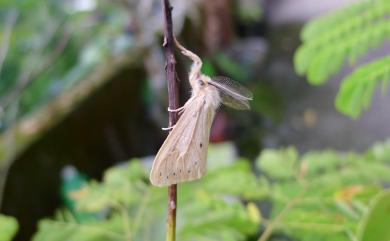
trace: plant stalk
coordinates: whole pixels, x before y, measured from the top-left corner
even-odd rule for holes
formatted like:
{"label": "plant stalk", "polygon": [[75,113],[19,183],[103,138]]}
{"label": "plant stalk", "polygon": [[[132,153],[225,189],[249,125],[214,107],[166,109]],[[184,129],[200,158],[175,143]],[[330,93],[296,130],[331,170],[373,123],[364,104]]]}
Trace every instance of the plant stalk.
{"label": "plant stalk", "polygon": [[[169,0],[162,0],[162,5],[164,17],[164,42],[163,46],[165,51],[166,65],[166,75],[168,88],[169,108],[171,109],[175,109],[179,108],[179,91],[175,76],[175,67],[176,61],[174,55],[174,40],[172,28],[172,7],[170,4]],[[167,226],[166,241],[175,241],[176,237],[176,219],[177,197],[177,185],[172,185],[168,187],[168,207]],[[178,114],[175,112],[169,112],[169,126],[175,125],[178,119]]]}

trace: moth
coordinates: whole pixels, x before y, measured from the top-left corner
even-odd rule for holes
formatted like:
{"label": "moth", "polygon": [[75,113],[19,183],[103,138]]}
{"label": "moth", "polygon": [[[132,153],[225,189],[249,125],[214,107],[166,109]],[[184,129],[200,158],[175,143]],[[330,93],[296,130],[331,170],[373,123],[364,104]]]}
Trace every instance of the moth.
{"label": "moth", "polygon": [[202,61],[197,55],[185,48],[175,39],[175,43],[182,53],[193,61],[189,75],[189,80],[192,90],[192,95],[182,107],[175,110],[168,109],[168,111],[179,112],[181,115],[177,123],[173,127],[157,154],[154,161],[150,175],[150,180],[153,185],[158,186],[165,186],[198,179],[205,175],[206,171],[208,145],[211,126],[217,109],[221,103],[236,109],[250,109],[249,102],[253,97],[252,93],[246,88],[226,77],[219,77],[211,78],[201,73]]}

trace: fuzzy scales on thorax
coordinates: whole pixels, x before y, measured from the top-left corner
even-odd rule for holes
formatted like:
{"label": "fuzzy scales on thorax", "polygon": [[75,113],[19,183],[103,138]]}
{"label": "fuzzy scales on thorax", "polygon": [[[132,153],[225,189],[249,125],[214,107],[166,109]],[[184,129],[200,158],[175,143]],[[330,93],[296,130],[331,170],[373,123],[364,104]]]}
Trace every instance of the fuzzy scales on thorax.
{"label": "fuzzy scales on thorax", "polygon": [[210,81],[207,81],[210,77],[203,75],[200,76],[200,77],[195,80],[191,81],[190,82],[192,86],[192,97],[195,97],[204,99],[204,104],[207,105],[211,106],[214,110],[218,108],[221,102],[221,100],[218,89],[211,85],[207,83]]}

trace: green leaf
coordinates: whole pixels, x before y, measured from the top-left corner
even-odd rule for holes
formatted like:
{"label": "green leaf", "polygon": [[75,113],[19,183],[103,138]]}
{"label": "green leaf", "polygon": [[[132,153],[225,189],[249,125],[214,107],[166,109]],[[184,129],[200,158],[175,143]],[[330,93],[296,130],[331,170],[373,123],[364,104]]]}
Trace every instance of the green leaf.
{"label": "green leaf", "polygon": [[231,165],[235,160],[237,157],[237,152],[233,144],[229,142],[224,142],[226,143],[221,143],[217,144],[209,145],[208,152],[208,156],[207,169],[210,170],[217,169],[222,167]]}
{"label": "green leaf", "polygon": [[386,154],[390,154],[390,145],[386,142],[377,144],[365,154],[336,152],[331,150],[321,151],[313,151],[299,156],[294,149],[264,150],[256,162],[260,172],[271,178],[268,189],[270,200],[272,204],[270,219],[275,221],[275,232],[281,232],[297,240],[312,241],[310,240],[331,241],[337,240],[344,241],[352,241],[357,240],[355,232],[359,223],[375,195],[383,190],[383,185],[390,183],[390,168],[387,164],[390,160]]}
{"label": "green leaf", "polygon": [[128,205],[136,203],[140,201],[140,197],[146,192],[148,187],[143,181],[147,178],[147,174],[144,168],[137,159],[132,159],[128,165],[124,166],[111,168],[106,171],[104,177],[104,184],[102,185],[93,181],[86,187],[74,193],[74,197],[78,202],[78,209],[89,212],[96,212],[108,207],[115,207],[119,205]]}
{"label": "green leaf", "polygon": [[358,232],[359,236],[359,241],[386,241],[390,240],[390,231],[389,227],[390,221],[390,191],[383,191],[377,195],[370,206],[369,210],[360,224]]}
{"label": "green leaf", "polygon": [[[388,1],[384,0],[369,0],[355,3],[333,12],[327,15],[312,20],[305,25],[301,33],[301,38],[304,43],[298,50],[295,57],[294,62],[298,73],[306,73],[309,62],[306,61],[301,63],[300,58],[311,59],[314,57],[325,48],[334,49],[338,49],[340,45],[344,45],[347,41],[351,44],[363,41],[373,42],[375,39],[371,34],[369,38],[367,36],[368,33],[375,33],[379,31],[379,36],[388,34],[388,21],[386,21],[386,16],[390,11],[390,5]],[[356,50],[367,49],[360,46]],[[306,53],[299,53],[303,50]],[[299,58],[297,54],[301,55]]]}
{"label": "green leaf", "polygon": [[329,41],[325,38],[320,39],[316,39],[304,44],[299,48],[294,57],[294,62],[296,66],[296,71],[301,74],[307,73],[309,82],[313,84],[322,84],[332,75],[338,72],[343,65],[345,60],[349,59],[353,60],[367,52],[369,48],[374,47],[385,41],[385,39],[390,37],[390,32],[388,28],[390,20],[383,20],[374,23],[371,27],[363,31],[356,30],[341,38]]}
{"label": "green leaf", "polygon": [[16,234],[19,228],[19,226],[17,220],[13,217],[8,216],[1,214],[0,215],[0,241],[11,241]]}
{"label": "green leaf", "polygon": [[358,117],[364,109],[366,109],[369,107],[371,100],[373,94],[376,86],[380,81],[387,82],[390,80],[390,55],[385,57],[364,65],[345,78],[342,82],[340,90],[336,98],[336,106],[339,111],[354,118]]}
{"label": "green leaf", "polygon": [[[365,54],[371,49],[378,46],[390,38],[390,21],[388,17],[390,13],[390,2],[386,0],[369,0],[357,2],[311,21],[305,25],[301,33],[302,44],[296,51],[294,57],[294,64],[296,72],[301,75],[307,75],[308,82],[314,85],[320,85],[326,82],[333,74],[337,73],[346,62],[355,67],[355,63],[357,59]],[[385,92],[390,76],[388,56],[368,64],[361,66],[357,66],[356,71],[343,80],[340,91],[336,99],[336,106],[339,111],[351,117],[356,118],[361,114],[362,110],[366,109],[370,106],[372,97],[378,82],[382,79],[382,91]]]}
{"label": "green leaf", "polygon": [[185,206],[181,212],[183,216],[192,218],[186,220],[179,232],[179,240],[225,240],[225,237],[229,237],[229,240],[244,240],[245,234],[255,233],[260,221],[252,218],[253,212],[250,216],[248,209],[238,202],[234,201],[227,202],[227,201],[205,195],[196,199],[191,203]]}
{"label": "green leaf", "polygon": [[210,171],[201,181],[199,185],[207,191],[211,193],[217,193],[230,194],[236,196],[240,196],[247,199],[255,199],[263,197],[267,195],[268,191],[268,182],[264,179],[259,179],[254,176],[252,172],[248,161],[244,160],[241,160],[231,165]]}
{"label": "green leaf", "polygon": [[282,179],[290,178],[294,176],[296,171],[295,169],[297,162],[298,155],[297,150],[291,147],[279,151],[273,150],[264,150],[260,156],[257,161],[257,165],[261,171],[263,171],[269,175],[273,178]]}
{"label": "green leaf", "polygon": [[[383,190],[383,185],[390,183],[390,141],[376,144],[364,154],[338,152],[329,150],[309,152],[301,155],[292,147],[278,150],[264,150],[256,162],[256,166],[260,169],[261,177],[254,175],[251,164],[246,160],[226,161],[225,159],[233,160],[237,157],[232,144],[210,145],[210,157],[214,164],[205,177],[197,181],[180,184],[178,189],[177,236],[180,241],[217,241],[222,240],[243,241],[257,233],[263,219],[260,210],[252,200],[259,200],[263,203],[271,203],[271,212],[267,218],[274,223],[275,231],[295,240],[312,241],[357,241],[356,230],[375,195]],[[40,222],[38,231],[34,237],[34,241],[86,240],[117,240],[152,241],[161,239],[165,233],[166,188],[154,188],[148,184],[146,171],[137,158],[124,165],[111,168],[106,171],[102,182],[91,182],[85,190],[81,189],[75,199],[78,205],[95,212],[95,219],[77,222],[69,211],[59,211],[54,220],[45,219]]]}
{"label": "green leaf", "polygon": [[301,33],[301,38],[304,42],[314,38],[317,38],[317,36],[323,34],[324,32],[329,30],[329,26],[333,26],[335,24],[339,24],[356,16],[360,13],[365,9],[366,9],[369,1],[364,2],[360,2],[350,6],[345,7],[342,9],[323,16],[315,19],[306,24],[304,28]]}
{"label": "green leaf", "polygon": [[367,158],[371,159],[376,160],[379,162],[381,162],[390,163],[390,140],[387,140],[387,141],[375,143],[371,149],[366,153]]}
{"label": "green leaf", "polygon": [[[34,241],[56,241],[68,239],[73,240],[120,240],[149,241],[160,240],[164,235],[165,229],[166,189],[153,187],[148,184],[148,176],[145,168],[138,159],[131,159],[128,164],[110,168],[105,173],[102,182],[91,181],[87,186],[75,192],[73,196],[80,210],[94,212],[95,220],[84,220],[76,222],[69,212],[57,212],[60,214],[53,220],[44,219],[40,222],[38,231],[34,237]],[[177,212],[178,219],[177,228],[178,240],[188,241],[197,240],[217,241],[222,240],[243,241],[250,235],[255,234],[261,221],[260,212],[254,204],[244,205],[241,200],[259,198],[267,194],[267,182],[263,179],[258,179],[253,173],[248,161],[242,160],[235,162],[236,154],[234,147],[230,142],[218,145],[210,145],[210,153],[209,160],[214,165],[202,180],[180,184],[178,194],[178,202],[180,206]]]}
{"label": "green leaf", "polygon": [[68,240],[91,241],[111,241],[120,240],[123,238],[123,234],[117,231],[121,228],[121,220],[119,216],[115,216],[103,222],[97,222],[79,223],[70,221],[66,222],[57,221],[51,220],[43,220],[39,222],[38,227],[38,231],[33,237],[32,241],[59,241]]}

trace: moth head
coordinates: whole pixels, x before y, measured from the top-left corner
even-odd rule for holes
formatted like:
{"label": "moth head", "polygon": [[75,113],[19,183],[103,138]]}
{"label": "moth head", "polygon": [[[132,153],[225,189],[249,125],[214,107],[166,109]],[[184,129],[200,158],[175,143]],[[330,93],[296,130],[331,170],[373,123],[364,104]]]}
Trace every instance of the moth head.
{"label": "moth head", "polygon": [[190,78],[190,83],[194,92],[200,91],[200,90],[204,89],[209,86],[209,83],[211,79],[207,76],[202,74],[199,74],[199,75],[191,79]]}
{"label": "moth head", "polygon": [[209,82],[210,82],[211,79],[208,76],[201,74],[197,80],[198,82],[198,84],[200,88],[207,87]]}

